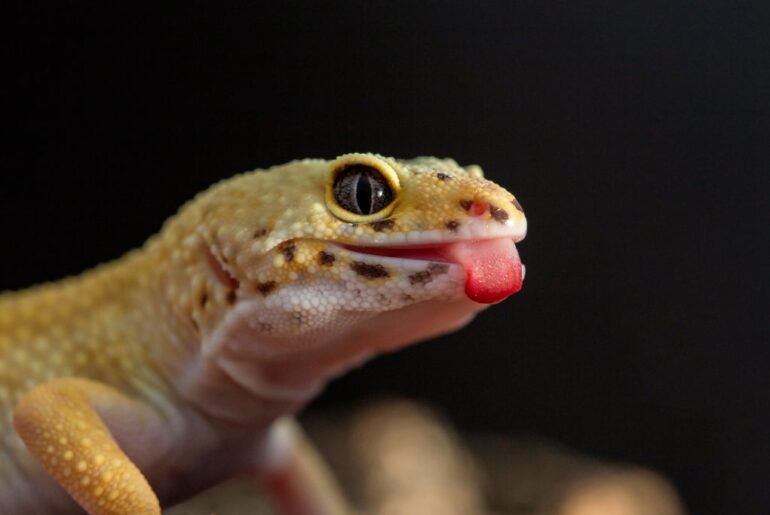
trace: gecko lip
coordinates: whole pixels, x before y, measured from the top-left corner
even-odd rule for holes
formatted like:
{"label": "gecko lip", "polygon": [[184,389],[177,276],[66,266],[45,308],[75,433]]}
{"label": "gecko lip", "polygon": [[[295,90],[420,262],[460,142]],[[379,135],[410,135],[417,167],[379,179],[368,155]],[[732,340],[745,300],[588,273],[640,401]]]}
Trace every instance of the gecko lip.
{"label": "gecko lip", "polygon": [[405,245],[401,246],[361,246],[342,244],[341,247],[356,253],[387,257],[391,257],[424,261],[442,262],[451,263],[452,261],[447,258],[442,250],[448,244],[430,244],[409,246]]}
{"label": "gecko lip", "polygon": [[508,237],[452,241],[441,244],[433,244],[409,246],[365,246],[341,245],[346,249],[357,253],[414,260],[449,263],[461,266],[466,273],[465,293],[472,300],[482,303],[496,303],[521,289],[524,273],[520,258],[513,239]]}

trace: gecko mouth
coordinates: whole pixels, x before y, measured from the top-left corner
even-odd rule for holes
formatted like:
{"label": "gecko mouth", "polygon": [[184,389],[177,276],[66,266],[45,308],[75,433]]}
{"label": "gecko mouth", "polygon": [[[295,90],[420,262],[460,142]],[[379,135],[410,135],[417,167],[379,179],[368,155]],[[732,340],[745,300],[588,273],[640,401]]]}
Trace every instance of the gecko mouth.
{"label": "gecko mouth", "polygon": [[349,250],[365,254],[428,261],[451,263],[461,266],[466,274],[465,293],[471,300],[487,304],[496,303],[521,290],[524,275],[523,267],[513,239],[501,237],[499,238],[457,241],[435,244],[411,246],[397,246],[391,247],[379,246],[365,247],[345,245]]}

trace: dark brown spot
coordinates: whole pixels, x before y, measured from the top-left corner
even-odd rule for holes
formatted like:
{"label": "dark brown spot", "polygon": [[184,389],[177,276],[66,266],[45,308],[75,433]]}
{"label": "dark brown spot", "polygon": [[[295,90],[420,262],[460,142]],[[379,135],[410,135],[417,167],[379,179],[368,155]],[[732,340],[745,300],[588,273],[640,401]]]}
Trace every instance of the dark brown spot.
{"label": "dark brown spot", "polygon": [[453,232],[456,232],[460,224],[457,220],[448,220],[445,225],[447,229]]}
{"label": "dark brown spot", "polygon": [[430,282],[433,278],[431,272],[427,270],[416,272],[408,276],[409,281],[410,285],[421,284],[426,284]]}
{"label": "dark brown spot", "polygon": [[253,238],[259,238],[264,236],[267,234],[267,230],[265,229],[257,229],[253,234]]}
{"label": "dark brown spot", "polygon": [[491,217],[496,221],[500,223],[504,223],[508,220],[509,216],[506,211],[491,204],[490,203],[489,208]]}
{"label": "dark brown spot", "polygon": [[389,273],[385,268],[385,267],[379,264],[371,264],[358,261],[351,262],[350,268],[356,273],[368,279],[374,279],[378,278],[389,277]]}
{"label": "dark brown spot", "polygon": [[268,295],[274,291],[277,285],[276,281],[269,281],[262,283],[255,283],[256,290],[264,296]]}
{"label": "dark brown spot", "polygon": [[394,225],[394,220],[390,219],[391,220],[384,220],[373,222],[369,224],[375,232],[380,232],[391,229]]}
{"label": "dark brown spot", "polygon": [[295,256],[296,252],[296,244],[289,242],[279,245],[279,249],[285,258],[286,262],[292,262]]}
{"label": "dark brown spot", "polygon": [[414,299],[411,295],[407,294],[403,294],[401,297],[402,300],[406,302],[412,302]]}
{"label": "dark brown spot", "polygon": [[436,175],[437,178],[442,181],[447,181],[451,179],[452,177],[442,172],[438,172]]}
{"label": "dark brown spot", "polygon": [[204,308],[206,305],[208,301],[208,296],[207,292],[204,291],[201,296],[200,299],[199,303],[201,308]]}
{"label": "dark brown spot", "polygon": [[227,292],[226,296],[226,300],[228,304],[232,305],[237,299],[237,295],[235,291],[231,290]]}
{"label": "dark brown spot", "polygon": [[449,269],[449,265],[445,263],[432,263],[428,266],[428,270],[434,275],[438,275],[446,273]]}
{"label": "dark brown spot", "polygon": [[521,205],[518,201],[518,200],[514,198],[514,199],[511,200],[511,204],[518,210],[523,213],[523,209]]}
{"label": "dark brown spot", "polygon": [[416,272],[408,276],[409,281],[411,285],[420,284],[426,284],[433,280],[436,275],[439,275],[447,272],[449,265],[442,263],[430,263],[426,270]]}
{"label": "dark brown spot", "polygon": [[268,332],[272,331],[272,326],[270,323],[264,322],[259,322],[258,325],[259,330],[263,332]]}
{"label": "dark brown spot", "polygon": [[466,211],[469,211],[471,207],[473,204],[473,200],[469,199],[463,199],[459,201],[460,206]]}
{"label": "dark brown spot", "polygon": [[332,266],[336,259],[336,257],[334,254],[328,253],[324,251],[320,251],[318,255],[318,263],[323,266]]}

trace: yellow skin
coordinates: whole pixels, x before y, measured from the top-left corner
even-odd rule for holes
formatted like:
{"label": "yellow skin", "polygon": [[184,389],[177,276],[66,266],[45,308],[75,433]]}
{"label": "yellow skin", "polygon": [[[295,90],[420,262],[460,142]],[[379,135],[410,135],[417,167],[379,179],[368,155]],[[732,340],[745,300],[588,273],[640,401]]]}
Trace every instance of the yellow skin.
{"label": "yellow skin", "polygon": [[[275,491],[284,513],[342,511],[322,490],[329,487],[292,443],[298,433],[281,420],[308,402],[327,380],[373,355],[458,328],[485,306],[469,300],[463,292],[464,271],[457,265],[374,255],[351,247],[404,247],[457,240],[502,237],[520,240],[526,232],[526,220],[512,194],[482,177],[481,168],[433,158],[399,160],[368,154],[349,154],[333,161],[305,160],[244,174],[219,183],[184,206],[144,247],[74,278],[0,295],[0,513],[78,513],[77,503],[91,514],[158,514],[162,503],[174,502],[233,474],[251,473]],[[337,172],[357,164],[380,172],[394,192],[394,201],[373,215],[356,215],[339,206],[332,189]],[[471,202],[486,204],[487,212],[470,212]]]}

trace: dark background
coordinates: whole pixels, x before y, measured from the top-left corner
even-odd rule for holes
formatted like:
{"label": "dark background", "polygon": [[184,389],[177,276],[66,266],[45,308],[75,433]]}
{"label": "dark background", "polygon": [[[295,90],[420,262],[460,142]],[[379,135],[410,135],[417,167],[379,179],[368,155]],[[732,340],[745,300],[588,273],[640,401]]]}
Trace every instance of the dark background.
{"label": "dark background", "polygon": [[731,5],[708,2],[608,2],[484,2],[475,6],[442,2],[372,2],[284,4],[281,8],[235,3],[213,10],[191,6],[175,11],[7,11],[0,20],[1,63],[0,212],[2,216],[0,288],[15,288],[77,272],[141,244],[181,203],[216,180],[237,172],[308,156],[331,158],[343,152],[368,150],[396,156],[437,155],[483,165],[489,176],[519,196],[530,219],[530,235],[520,247],[528,272],[524,292],[481,315],[469,328],[455,335],[378,360],[332,384],[317,406],[338,405],[393,392],[439,404],[464,429],[544,434],[589,453],[613,460],[630,460],[658,468],[675,480],[693,513],[761,513],[770,507],[770,388],[768,234],[770,107],[770,18],[759,2]]}

